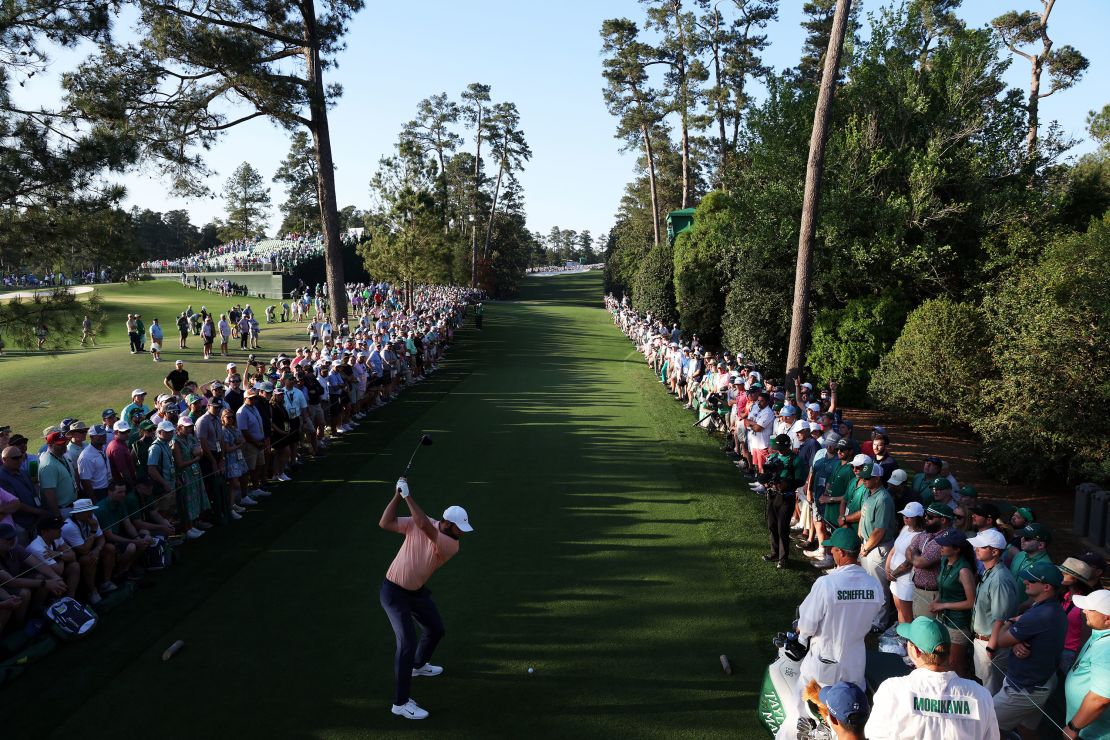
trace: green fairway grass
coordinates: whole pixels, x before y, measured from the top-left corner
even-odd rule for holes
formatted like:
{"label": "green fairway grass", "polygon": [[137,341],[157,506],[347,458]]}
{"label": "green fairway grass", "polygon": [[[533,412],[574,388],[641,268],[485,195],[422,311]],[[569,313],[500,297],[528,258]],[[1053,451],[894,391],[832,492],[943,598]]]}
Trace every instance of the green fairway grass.
{"label": "green fairway grass", "polygon": [[[163,380],[178,358],[184,360],[191,377],[203,383],[224,376],[227,361],[244,362],[249,352],[239,351],[237,339],[228,344],[231,357],[219,357],[217,344],[211,361],[203,361],[200,337],[189,336],[186,350],[179,350],[176,317],[190,305],[199,311],[202,305],[219,314],[237,303],[250,304],[259,312],[261,327],[259,356],[270,356],[306,343],[305,323],[265,324],[264,307],[276,303],[268,299],[228,298],[187,288],[173,281],[148,281],[129,284],[117,284],[96,288],[108,318],[95,346],[72,348],[56,353],[8,348],[0,358],[0,425],[10,425],[14,431],[36,440],[44,428],[68,416],[80,419],[91,425],[100,421],[101,412],[109,406],[118,412],[131,401],[130,391],[139,386],[148,391],[148,406],[164,388]],[[132,355],[129,351],[125,323],[127,313],[139,313],[148,328],[153,318],[158,318],[165,334],[161,363],[154,363],[149,353]]]}
{"label": "green fairway grass", "polygon": [[[773,651],[769,638],[788,624],[807,587],[801,570],[778,571],[758,559],[767,549],[762,500],[752,494],[718,447],[668,395],[601,306],[601,275],[596,273],[529,279],[518,302],[487,304],[484,331],[463,331],[442,370],[346,437],[326,460],[307,466],[255,513],[182,548],[183,563],[157,576],[157,584],[109,614],[88,640],[61,648],[0,692],[0,713],[13,737],[110,737],[126,729],[166,737],[368,738],[425,734],[450,738],[744,738],[765,736],[756,713],[760,679]],[[414,497],[435,517],[450,503],[467,507],[475,532],[462,538],[461,552],[430,580],[447,631],[433,661],[446,667],[442,677],[413,679],[413,697],[432,714],[421,723],[390,715],[394,637],[378,602],[379,584],[402,539],[376,527],[393,485],[423,430],[434,435],[435,445],[419,450],[409,479]],[[178,638],[187,646],[168,663],[160,653]],[[735,675],[724,675],[717,656],[729,655]]]}

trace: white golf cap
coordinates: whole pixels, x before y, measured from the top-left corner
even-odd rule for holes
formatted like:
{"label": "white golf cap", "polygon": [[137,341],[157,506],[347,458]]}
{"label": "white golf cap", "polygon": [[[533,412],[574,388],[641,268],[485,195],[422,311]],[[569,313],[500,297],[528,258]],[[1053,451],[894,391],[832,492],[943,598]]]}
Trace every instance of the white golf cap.
{"label": "white golf cap", "polygon": [[907,504],[904,509],[898,512],[900,514],[907,517],[919,517],[923,516],[925,511],[923,505],[919,502],[914,501]]}
{"label": "white golf cap", "polygon": [[872,458],[865,454],[860,453],[856,455],[853,459],[851,464],[853,467],[857,467],[865,465],[868,463],[872,462]]}
{"label": "white golf cap", "polygon": [[1110,616],[1110,591],[1103,589],[1091,593],[1085,596],[1077,594],[1072,596],[1072,603],[1076,606],[1082,609],[1097,612],[1104,615]]}
{"label": "white golf cap", "polygon": [[131,393],[132,397],[137,396],[143,396],[147,395],[146,390],[139,388],[135,388]]}
{"label": "white golf cap", "polygon": [[443,520],[453,523],[463,532],[472,532],[473,528],[469,522],[467,512],[460,506],[454,505],[447,508],[443,513]]}
{"label": "white golf cap", "polygon": [[115,423],[112,427],[114,431],[119,432],[127,432],[131,430],[131,426],[128,422],[121,420]]}
{"label": "white golf cap", "polygon": [[900,485],[906,482],[908,475],[903,469],[896,469],[891,475],[888,481],[888,485]]}
{"label": "white golf cap", "polygon": [[996,529],[990,528],[979,532],[973,537],[967,540],[972,547],[989,547],[1001,550],[1005,550],[1007,546],[1007,542],[1005,536]]}
{"label": "white golf cap", "polygon": [[821,412],[821,404],[813,402],[806,405],[806,409],[812,411],[817,412]]}
{"label": "white golf cap", "polygon": [[232,362],[228,362],[226,366],[226,369],[230,369],[235,368],[237,367],[236,363]]}
{"label": "white golf cap", "polygon": [[167,432],[175,432],[176,428],[172,422],[168,421],[161,421],[157,427],[158,431]]}

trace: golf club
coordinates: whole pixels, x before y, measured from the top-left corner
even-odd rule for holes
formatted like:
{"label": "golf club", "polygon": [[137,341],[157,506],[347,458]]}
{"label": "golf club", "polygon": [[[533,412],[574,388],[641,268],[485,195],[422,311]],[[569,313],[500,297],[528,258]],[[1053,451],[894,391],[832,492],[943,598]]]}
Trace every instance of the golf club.
{"label": "golf club", "polygon": [[430,434],[425,433],[421,435],[420,440],[411,457],[401,477],[407,477],[416,455],[420,448],[424,446],[432,446],[432,439]]}

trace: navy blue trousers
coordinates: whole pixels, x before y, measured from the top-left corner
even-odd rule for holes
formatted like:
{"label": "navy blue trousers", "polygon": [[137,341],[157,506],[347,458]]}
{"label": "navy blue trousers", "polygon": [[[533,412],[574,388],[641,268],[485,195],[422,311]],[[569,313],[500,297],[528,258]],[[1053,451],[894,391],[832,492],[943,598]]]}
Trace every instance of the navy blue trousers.
{"label": "navy blue trousers", "polygon": [[[380,602],[390,622],[396,637],[396,649],[394,665],[395,679],[394,705],[403,705],[409,701],[413,666],[423,665],[430,660],[435,649],[445,633],[441,617],[428,589],[423,587],[416,591],[409,591],[384,578],[380,591]],[[417,642],[414,623],[421,627],[422,634]]]}

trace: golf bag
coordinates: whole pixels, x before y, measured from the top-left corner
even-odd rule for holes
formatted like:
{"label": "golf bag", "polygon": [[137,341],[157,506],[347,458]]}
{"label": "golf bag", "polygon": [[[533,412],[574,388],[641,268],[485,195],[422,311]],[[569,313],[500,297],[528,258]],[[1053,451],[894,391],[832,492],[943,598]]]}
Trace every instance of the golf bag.
{"label": "golf bag", "polygon": [[718,431],[725,431],[728,407],[719,393],[710,393],[701,405],[701,416],[694,426],[700,426],[711,434]]}

